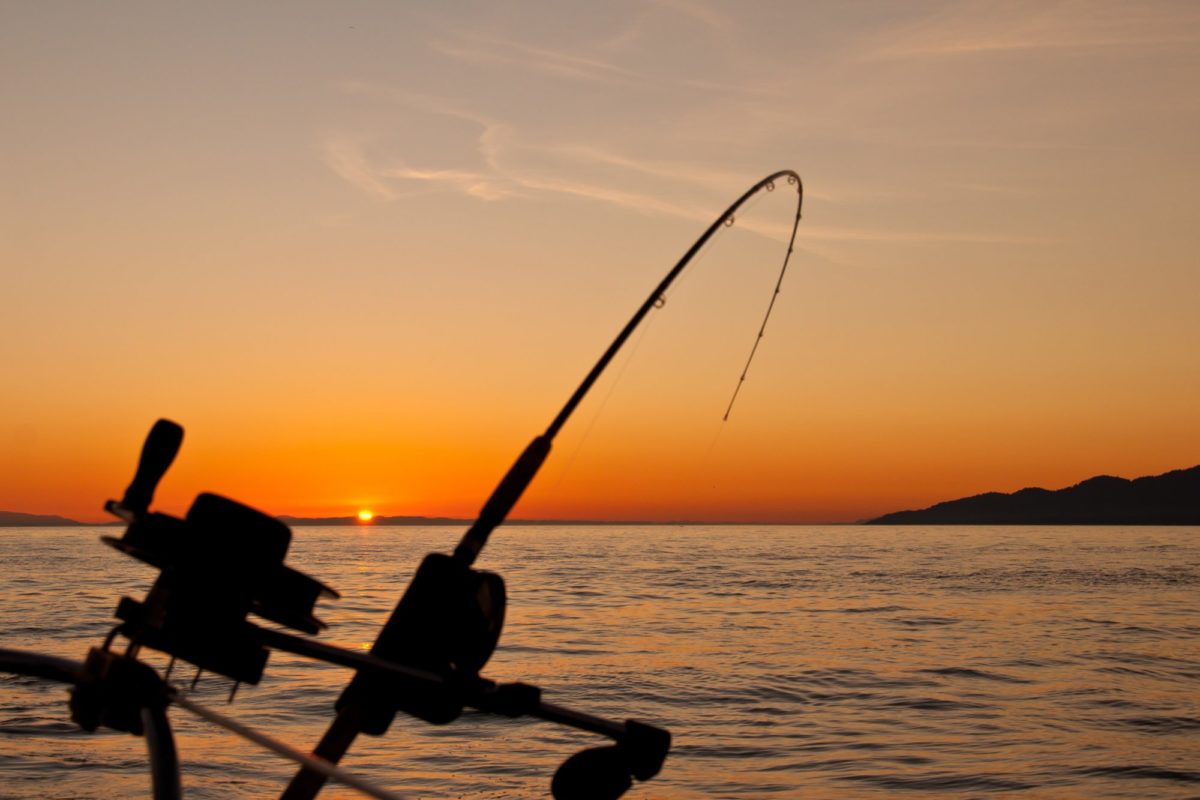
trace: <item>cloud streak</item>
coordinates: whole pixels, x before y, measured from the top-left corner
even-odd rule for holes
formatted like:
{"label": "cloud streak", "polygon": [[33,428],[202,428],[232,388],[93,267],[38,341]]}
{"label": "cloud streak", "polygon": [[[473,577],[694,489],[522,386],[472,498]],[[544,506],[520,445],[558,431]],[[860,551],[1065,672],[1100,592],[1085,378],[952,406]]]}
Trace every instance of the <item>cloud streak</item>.
{"label": "cloud streak", "polygon": [[[863,55],[868,59],[892,59],[1006,54],[1027,51],[1073,51],[1200,43],[1200,6],[1157,6],[1152,3],[1099,2],[1017,3],[1005,2],[989,4],[954,4],[924,20],[892,32],[886,41]],[[1181,24],[1179,14],[1181,10],[1190,15],[1192,24]]]}
{"label": "cloud streak", "polygon": [[365,155],[358,137],[345,133],[340,133],[327,136],[323,147],[326,165],[343,180],[372,196],[387,201],[395,200],[397,195],[380,177]]}
{"label": "cloud streak", "polygon": [[414,165],[403,159],[385,156],[373,162],[366,149],[367,137],[339,133],[326,138],[324,145],[326,163],[338,176],[372,196],[385,202],[401,196],[392,185],[396,182],[421,184],[453,190],[485,201],[542,194],[562,195],[592,200],[638,212],[692,219],[703,218],[707,211],[691,205],[666,200],[649,193],[581,178],[560,177],[574,167],[597,165],[615,167],[636,174],[714,188],[735,183],[739,178],[731,173],[712,173],[689,165],[642,161],[590,144],[542,143],[520,138],[515,128],[496,119],[466,110],[440,98],[354,82],[343,86],[346,92],[383,97],[426,113],[458,120],[478,128],[473,168],[444,168]]}
{"label": "cloud streak", "polygon": [[639,74],[602,60],[529,45],[502,38],[462,33],[452,40],[444,39],[433,41],[430,46],[434,51],[446,56],[476,63],[510,65],[542,72],[558,77],[593,82],[617,82],[627,84],[638,82]]}
{"label": "cloud streak", "polygon": [[490,201],[513,196],[517,193],[484,173],[450,169],[420,169],[402,165],[399,165],[380,170],[380,175],[401,180],[451,186],[469,196]]}
{"label": "cloud streak", "polygon": [[[570,197],[603,204],[639,214],[708,223],[733,193],[745,187],[745,173],[712,168],[687,162],[639,158],[600,143],[581,140],[563,142],[528,136],[513,125],[464,108],[444,98],[360,82],[342,86],[347,93],[386,99],[408,108],[477,128],[474,152],[458,162],[473,161],[471,166],[442,167],[416,164],[398,156],[367,154],[368,138],[339,134],[326,141],[327,162],[338,176],[380,201],[392,201],[411,192],[402,192],[405,186],[453,192],[486,202],[553,197]],[[1052,244],[1051,239],[969,230],[929,231],[804,224],[802,241],[834,243],[881,243],[911,246],[953,244],[1031,247]],[[774,223],[744,217],[735,223],[738,228],[775,240],[787,240],[791,221]],[[671,199],[682,187],[694,187],[695,202]],[[976,190],[1001,191],[1004,187],[974,186]]]}
{"label": "cloud streak", "polygon": [[[618,85],[629,89],[660,92],[686,89],[710,93],[714,92],[756,98],[779,97],[778,92],[763,86],[732,83],[695,77],[671,78],[631,69],[595,56],[585,56],[560,50],[536,46],[510,39],[470,32],[457,32],[433,41],[429,46],[433,51],[449,58],[469,63],[513,67],[543,73],[559,79],[596,84]],[[697,8],[688,14],[699,19],[706,19],[704,10]],[[715,16],[704,23],[708,27],[721,17]],[[637,38],[636,32],[626,32],[625,36]]]}
{"label": "cloud streak", "polygon": [[[506,170],[483,171],[419,168],[397,163],[379,169],[363,169],[367,159],[360,153],[347,150],[349,138],[339,137],[329,143],[337,149],[338,163],[352,163],[355,169],[338,171],[339,175],[371,196],[390,201],[402,195],[386,187],[385,180],[419,184],[450,190],[484,201],[554,195],[575,197],[643,214],[669,217],[707,223],[714,219],[714,205],[684,205],[651,194],[566,178],[550,178],[535,174]],[[916,245],[956,244],[1039,246],[1053,243],[1050,239],[971,231],[905,231],[814,225],[802,226],[802,240],[846,243],[862,242]],[[786,241],[791,229],[790,223],[776,223],[739,219],[734,223],[737,227],[774,240]],[[635,167],[642,166],[650,174],[671,176],[673,172],[608,154],[609,159]]]}

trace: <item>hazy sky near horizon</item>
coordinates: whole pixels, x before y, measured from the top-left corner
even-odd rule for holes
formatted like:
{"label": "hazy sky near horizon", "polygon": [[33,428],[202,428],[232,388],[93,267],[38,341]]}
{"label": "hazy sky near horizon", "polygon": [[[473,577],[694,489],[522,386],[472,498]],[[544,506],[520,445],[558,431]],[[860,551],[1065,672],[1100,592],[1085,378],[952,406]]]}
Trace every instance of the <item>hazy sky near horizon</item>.
{"label": "hazy sky near horizon", "polygon": [[730,422],[719,422],[770,293],[794,194],[768,194],[714,246],[565,430],[518,515],[551,517],[845,521],[980,491],[1063,486],[1101,472],[1129,477],[1200,464],[1200,201],[1200,4],[1189,2],[725,2],[652,0],[597,3],[0,3],[0,257],[4,303],[0,321],[0,508],[94,519],[130,479],[142,436],[159,415],[188,429],[181,457],[160,490],[159,507],[181,514],[196,491],[214,490],[277,514],[473,514],[516,454],[543,427],[649,290],[727,203],[768,172],[791,167],[803,176],[807,198],[794,258],[769,330]]}

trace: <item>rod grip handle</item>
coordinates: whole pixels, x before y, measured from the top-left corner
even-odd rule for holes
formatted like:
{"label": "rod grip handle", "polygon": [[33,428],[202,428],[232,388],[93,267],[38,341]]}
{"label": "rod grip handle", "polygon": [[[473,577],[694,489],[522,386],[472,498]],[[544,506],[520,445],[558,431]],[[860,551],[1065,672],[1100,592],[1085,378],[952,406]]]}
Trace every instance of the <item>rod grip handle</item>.
{"label": "rod grip handle", "polygon": [[158,484],[175,458],[181,446],[184,432],[182,427],[176,423],[166,419],[159,419],[151,429],[144,443],[135,475],[125,492],[122,503],[125,508],[138,514],[146,512],[151,502]]}

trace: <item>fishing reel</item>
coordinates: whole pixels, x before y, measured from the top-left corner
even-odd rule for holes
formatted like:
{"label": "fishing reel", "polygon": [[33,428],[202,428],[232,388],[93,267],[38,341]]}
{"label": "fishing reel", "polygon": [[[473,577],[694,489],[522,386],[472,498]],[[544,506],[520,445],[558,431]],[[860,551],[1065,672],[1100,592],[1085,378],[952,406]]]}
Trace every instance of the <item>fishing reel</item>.
{"label": "fishing reel", "polygon": [[[312,612],[321,596],[338,597],[330,587],[284,564],[292,533],[284,523],[248,506],[214,494],[200,493],[183,519],[148,510],[155,490],[182,444],[183,428],[167,420],[158,420],[148,434],[134,478],[120,501],[110,500],[105,509],[130,524],[122,537],[101,537],[108,545],[162,570],[144,601],[122,598],[115,614],[123,623],[118,630],[135,644],[155,649],[234,680],[254,684],[260,681],[269,653],[260,628],[246,619],[250,613],[303,633],[316,634],[326,626]],[[441,676],[443,689],[431,689],[427,683],[409,686],[401,679],[381,679],[363,672],[344,691],[337,708],[353,704],[365,709],[361,731],[381,736],[399,709],[432,723],[446,724],[459,716],[465,703],[456,687],[462,680],[476,677],[496,648],[503,625],[506,602],[505,584],[498,574],[474,569],[452,556],[435,553],[426,556],[371,651],[374,656]]]}
{"label": "fishing reel", "polygon": [[376,657],[435,673],[445,680],[439,688],[408,686],[401,680],[384,680],[360,671],[339,697],[335,708],[340,713],[354,707],[361,732],[376,736],[384,734],[399,710],[433,724],[446,724],[459,717],[466,703],[462,687],[475,679],[494,651],[502,630],[506,607],[505,583],[499,574],[468,568],[451,556],[432,552],[425,557],[370,652]]}
{"label": "fishing reel", "polygon": [[[102,536],[107,544],[161,570],[145,599],[121,598],[115,614],[122,621],[103,648],[93,648],[80,668],[71,703],[73,719],[88,731],[101,726],[141,734],[169,701],[180,702],[169,685],[135,657],[143,646],[240,682],[259,683],[272,647],[357,668],[355,675],[338,700],[336,721],[312,753],[327,765],[336,764],[358,734],[383,735],[399,710],[433,724],[450,723],[469,705],[508,717],[529,715],[604,734],[615,743],[586,750],[567,759],[554,775],[551,790],[557,800],[615,800],[631,787],[633,779],[648,780],[659,772],[671,744],[668,731],[631,720],[618,724],[542,702],[540,688],[521,683],[497,684],[479,675],[497,646],[506,613],[506,585],[500,575],[471,567],[483,539],[477,531],[499,523],[548,452],[548,441],[537,439],[501,483],[477,525],[453,554],[431,553],[424,558],[369,654],[359,655],[257,625],[247,619],[252,614],[303,633],[316,634],[326,626],[312,614],[320,597],[338,595],[328,586],[284,564],[292,531],[276,518],[215,494],[201,493],[183,518],[149,511],[154,492],[182,445],[183,428],[160,418],[147,436],[134,478],[120,501],[110,500],[105,509],[129,523],[122,537]],[[284,799],[312,797],[319,791],[325,776],[308,764],[283,794]],[[124,656],[111,651],[108,645],[118,632],[131,642]]]}
{"label": "fishing reel", "polygon": [[120,501],[110,500],[104,508],[129,524],[122,537],[103,536],[103,542],[161,571],[143,602],[123,596],[114,615],[123,622],[117,630],[130,640],[132,649],[150,647],[236,681],[258,684],[270,653],[261,640],[262,629],[246,619],[251,613],[291,629],[313,634],[326,626],[312,614],[318,598],[339,596],[333,589],[283,563],[291,540],[291,530],[277,519],[238,502],[210,493],[199,494],[183,519],[148,510],[157,485],[173,461],[183,440],[183,428],[169,420],[159,419],[148,434],[134,478]]}
{"label": "fishing reel", "polygon": [[[360,671],[340,697],[336,706],[347,743],[359,732],[382,736],[399,709],[433,724],[445,724],[457,718],[465,705],[462,686],[475,680],[494,651],[502,631],[506,606],[505,583],[499,574],[472,568],[472,564],[486,540],[488,532],[504,519],[548,454],[551,445],[546,437],[537,437],[510,469],[452,555],[428,553],[371,649],[371,655],[433,672],[445,679],[445,690],[413,692],[393,681],[382,682]],[[327,748],[329,756],[339,757],[344,752],[339,745]]]}

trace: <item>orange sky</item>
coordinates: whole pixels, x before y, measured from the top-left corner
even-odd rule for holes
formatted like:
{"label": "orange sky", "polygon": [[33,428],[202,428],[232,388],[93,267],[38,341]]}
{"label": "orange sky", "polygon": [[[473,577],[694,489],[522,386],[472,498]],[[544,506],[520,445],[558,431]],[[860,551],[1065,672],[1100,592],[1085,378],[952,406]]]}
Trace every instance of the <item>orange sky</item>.
{"label": "orange sky", "polygon": [[272,513],[472,515],[525,443],[543,428],[643,297],[719,211],[765,173],[792,167],[806,180],[805,214],[784,292],[730,423],[719,423],[772,285],[791,208],[779,191],[762,200],[722,236],[569,423],[517,516],[843,522],[980,491],[1063,486],[1102,472],[1130,477],[1200,464],[1200,230],[1194,178],[1200,171],[1200,6],[1187,3],[726,3],[661,0],[582,7],[539,2],[513,5],[206,7],[8,5],[0,13],[0,159],[0,259],[5,312],[0,317],[0,508],[98,521],[103,501],[123,491],[150,423],[166,415],[188,429],[182,454],[160,490],[159,507],[181,514],[197,491],[218,491]]}

